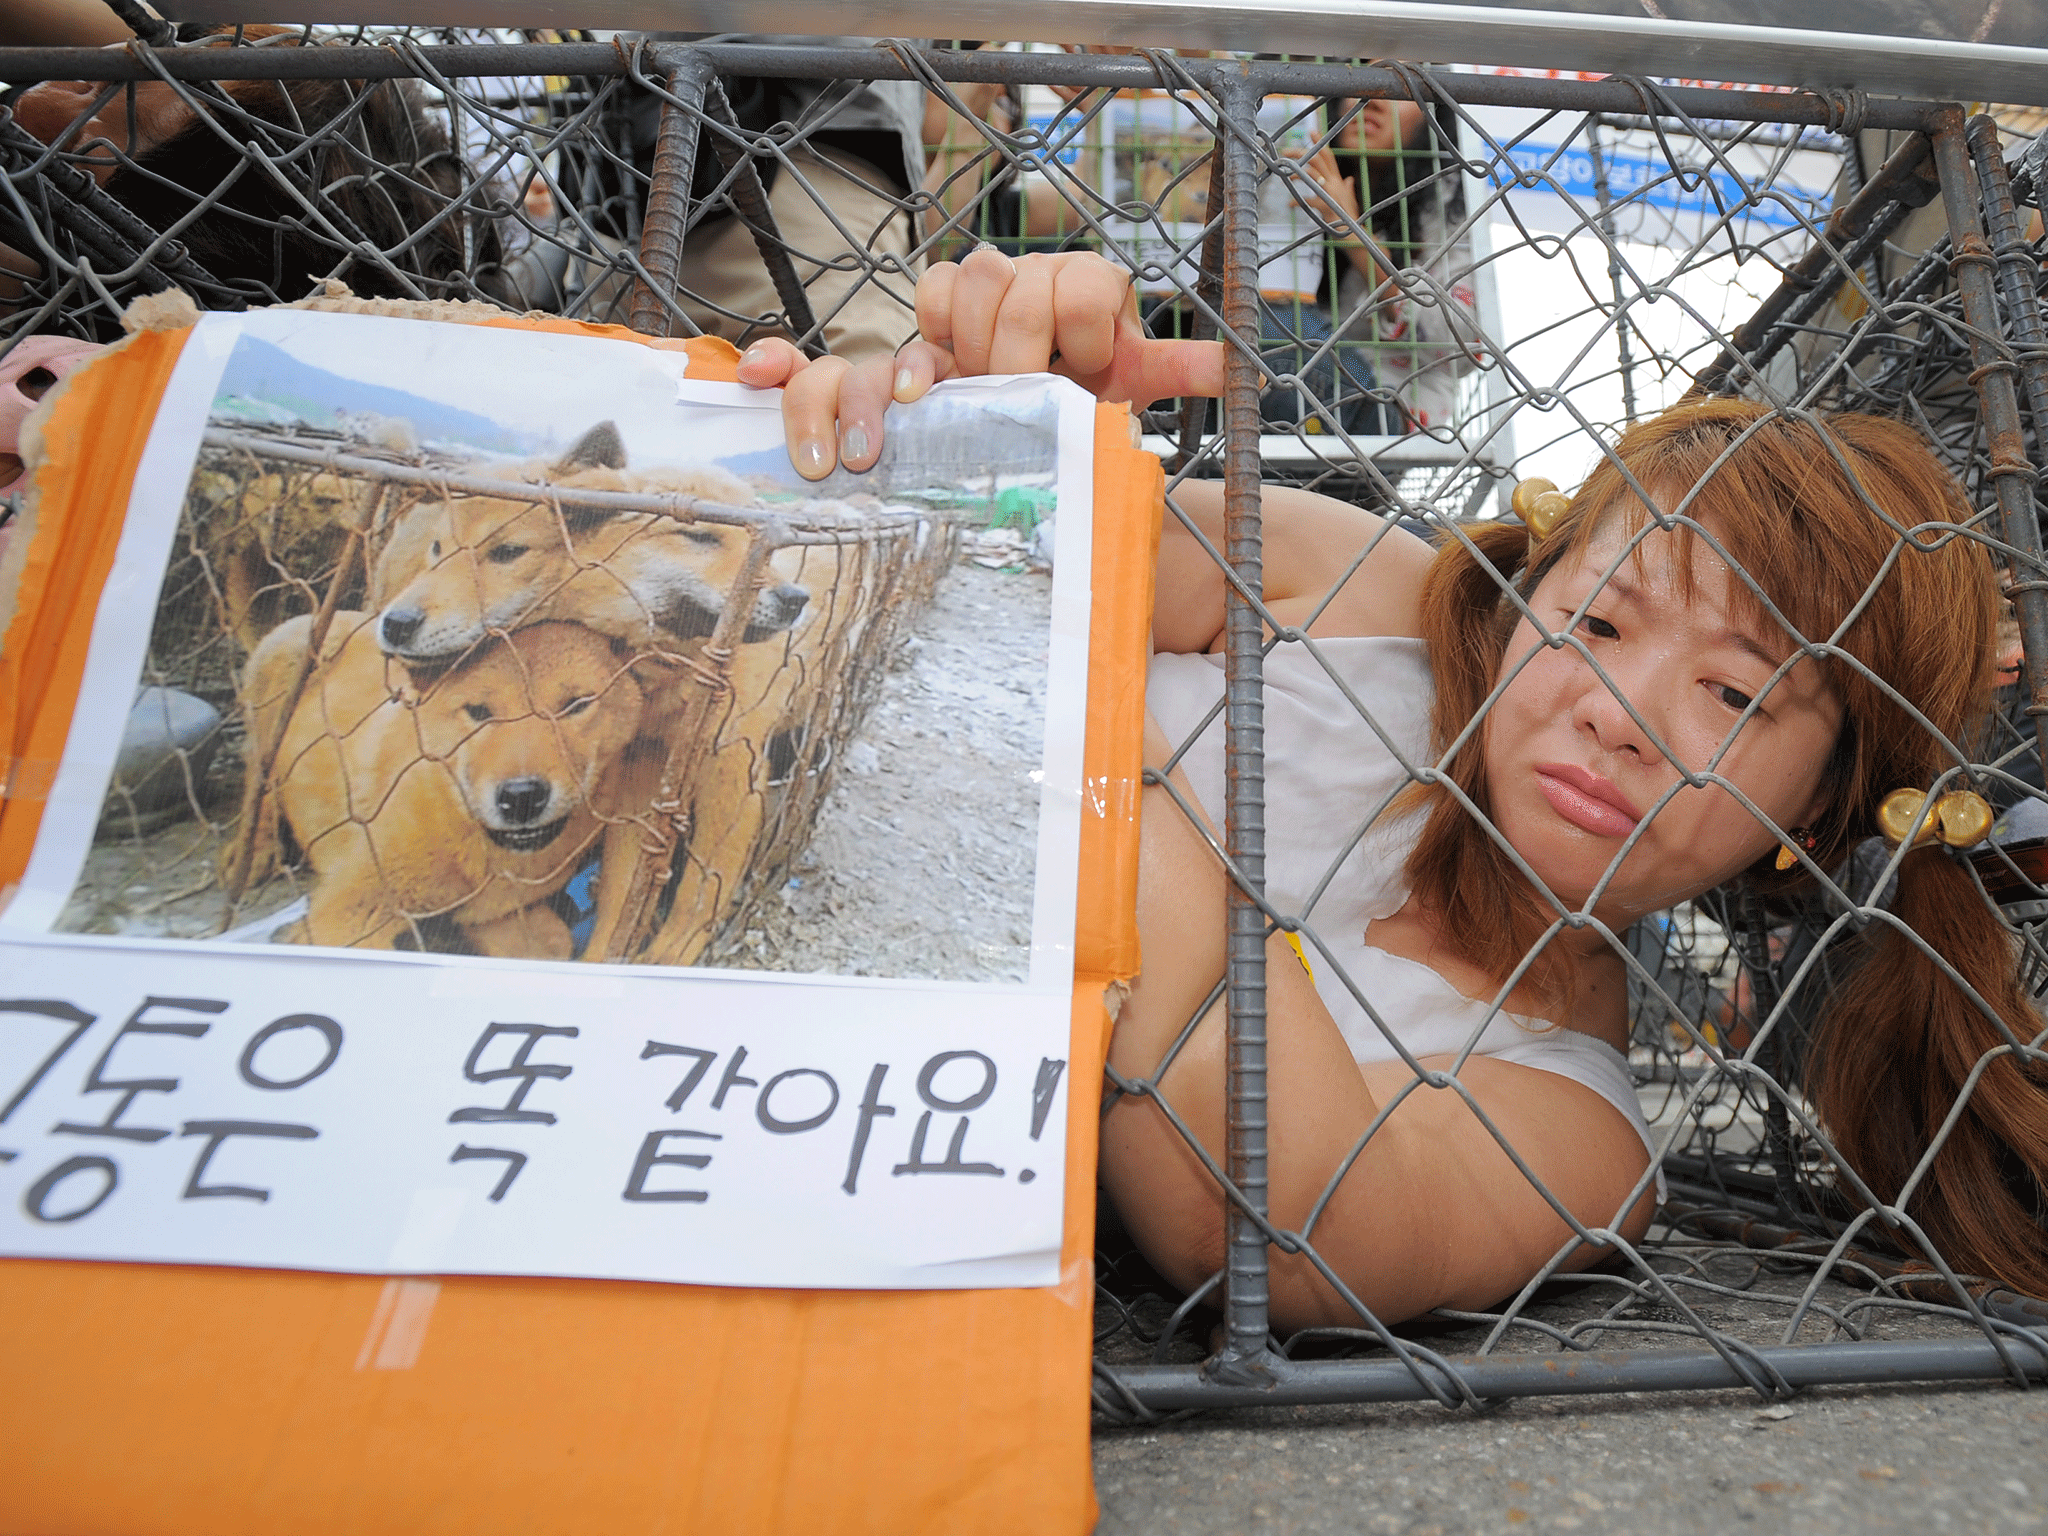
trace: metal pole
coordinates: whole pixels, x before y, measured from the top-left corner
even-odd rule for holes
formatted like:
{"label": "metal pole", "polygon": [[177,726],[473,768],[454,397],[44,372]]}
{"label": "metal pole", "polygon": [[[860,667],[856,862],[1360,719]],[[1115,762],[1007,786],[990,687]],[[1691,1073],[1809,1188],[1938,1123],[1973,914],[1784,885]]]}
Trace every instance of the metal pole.
{"label": "metal pole", "polygon": [[[2048,424],[2048,327],[2044,325],[2036,290],[2037,262],[2023,232],[1993,118],[1979,114],[1968,121],[1965,134],[1982,184],[1991,245],[1997,265],[1997,284],[2036,431],[2036,452],[2040,452],[2040,435]],[[2026,711],[2036,726],[2036,750],[2048,784],[2048,730],[2044,730],[2044,688],[2048,688],[2048,580],[2041,564],[2038,516],[2029,508],[2022,531],[2033,535],[2031,552],[2033,569],[2013,571],[2012,591],[2020,620],[2030,698]]]}
{"label": "metal pole", "polygon": [[1637,416],[1632,357],[1629,341],[1629,324],[1617,232],[1612,213],[1612,201],[1605,157],[1602,150],[1599,119],[1588,120],[1587,129],[1589,153],[1593,169],[1599,228],[1608,252],[1608,271],[1615,305],[1616,335],[1625,420],[1632,424]]}
{"label": "metal pole", "polygon": [[[812,358],[822,357],[827,351],[805,289],[777,224],[754,157],[721,135],[713,135],[713,149],[728,173],[735,173],[730,194],[739,217],[746,223],[783,307],[788,328],[802,350]],[[739,135],[742,131],[721,83],[713,78],[707,96],[710,113],[720,125]]]}
{"label": "metal pole", "polygon": [[1962,302],[1975,384],[1982,407],[1990,464],[1985,472],[1996,496],[2006,542],[2015,552],[2014,599],[2022,633],[2029,716],[2037,722],[2037,748],[2044,774],[2048,776],[2048,732],[2041,729],[2048,712],[2048,582],[2044,582],[2040,528],[2034,509],[2035,468],[2027,458],[2014,376],[2018,369],[2008,349],[1993,339],[2002,336],[1994,287],[1995,259],[1984,232],[1981,189],[1972,163],[1960,109],[1951,109],[1948,121],[1932,138],[1954,250],[1950,260]]}
{"label": "metal pole", "polygon": [[[629,72],[631,49],[611,44],[491,44],[400,47],[381,45],[297,48],[180,48],[139,61],[127,51],[86,48],[0,48],[0,79],[19,86],[46,80],[141,80],[163,74],[178,80],[413,78],[425,68],[442,77],[615,76]],[[1147,57],[917,49],[924,63],[915,67],[888,49],[708,43],[701,47],[721,75],[881,81],[919,79],[926,68],[948,82],[1036,83],[1115,89],[1156,89],[1159,73]],[[1429,91],[1461,103],[1626,115],[1642,113],[1640,87],[1624,78],[1592,81],[1452,73],[1448,71],[1261,60],[1248,68],[1267,94],[1413,98],[1417,78],[1429,82]],[[1692,119],[1829,126],[1839,111],[1816,93],[1740,91],[1701,87],[1659,87],[1658,104]],[[1940,107],[1923,99],[1870,99],[1862,119],[1868,128],[1923,130],[1939,117]],[[1182,58],[1188,76],[1211,90],[1241,62]]]}
{"label": "metal pole", "polygon": [[713,73],[709,59],[696,50],[681,50],[668,77],[667,88],[683,105],[665,101],[662,105],[652,165],[652,177],[640,245],[640,259],[648,277],[635,282],[630,318],[633,330],[659,337],[670,336],[673,317],[670,302],[678,283],[704,101]]}
{"label": "metal pole", "polygon": [[[1259,385],[1259,313],[1256,114],[1262,96],[1248,74],[1239,72],[1219,81],[1220,128],[1217,152],[1223,157],[1223,317],[1230,336],[1225,356],[1224,431],[1225,556],[1242,588],[1226,586],[1225,667],[1226,842],[1230,855],[1247,883],[1263,896],[1265,829],[1261,620],[1245,594],[1262,591]],[[1247,1385],[1272,1379],[1274,1359],[1269,1350],[1269,1250],[1260,1222],[1268,1209],[1265,918],[1251,895],[1232,882],[1227,892],[1227,1167],[1248,1209],[1226,1207],[1225,1344],[1206,1369],[1217,1380]]]}
{"label": "metal pole", "polygon": [[[1706,1350],[1618,1350],[1482,1356],[1445,1361],[1449,1373],[1420,1361],[1414,1369],[1398,1359],[1293,1362],[1284,1376],[1265,1385],[1227,1383],[1195,1366],[1097,1366],[1136,1401],[1155,1413],[1200,1408],[1442,1400],[1458,1394],[1458,1383],[1475,1399],[1752,1387],[1721,1354]],[[1790,1387],[2011,1379],[2012,1374],[1993,1340],[1980,1337],[1921,1341],[1873,1341],[1743,1349],[1741,1356],[1760,1377]],[[2048,1379],[2048,1339],[2011,1334],[2003,1341],[2013,1361],[2032,1380]]]}
{"label": "metal pole", "polygon": [[1922,169],[1928,153],[1926,138],[1917,134],[1893,154],[1855,197],[1831,213],[1818,239],[1785,274],[1778,288],[1732,336],[1715,360],[1699,374],[1686,399],[1726,388],[1731,380],[1757,376],[1773,354],[1795,333],[1791,327],[1779,325],[1794,311],[1809,318],[1839,289],[1852,267],[1846,251],[1868,236],[1875,236],[1865,254],[1910,212],[1933,198]]}

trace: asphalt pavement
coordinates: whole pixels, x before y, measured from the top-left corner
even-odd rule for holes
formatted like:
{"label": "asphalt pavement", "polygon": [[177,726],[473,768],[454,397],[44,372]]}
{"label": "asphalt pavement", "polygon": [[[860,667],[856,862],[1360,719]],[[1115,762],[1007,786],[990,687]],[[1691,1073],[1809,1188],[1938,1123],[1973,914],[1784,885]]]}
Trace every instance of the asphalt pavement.
{"label": "asphalt pavement", "polygon": [[1405,1536],[1540,1530],[1668,1536],[1750,1529],[1802,1533],[1882,1531],[2018,1532],[2048,1524],[2048,1390],[1988,1385],[1963,1388],[1814,1389],[1774,1409],[1738,1392],[1518,1400],[1481,1414],[1423,1405],[1228,1411],[1154,1427],[1097,1427],[1095,1461],[1102,1536],[1219,1536],[1239,1532]]}

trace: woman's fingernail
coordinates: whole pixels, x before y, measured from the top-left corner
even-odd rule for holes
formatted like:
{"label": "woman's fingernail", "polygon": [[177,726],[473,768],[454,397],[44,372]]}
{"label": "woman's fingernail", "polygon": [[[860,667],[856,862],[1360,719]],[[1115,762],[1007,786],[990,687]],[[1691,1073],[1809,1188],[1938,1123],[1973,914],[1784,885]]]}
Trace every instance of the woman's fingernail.
{"label": "woman's fingernail", "polygon": [[841,460],[846,462],[865,460],[869,452],[869,437],[861,425],[852,425],[845,429],[841,438]]}
{"label": "woman's fingernail", "polygon": [[916,379],[912,370],[904,366],[898,370],[895,376],[893,391],[894,398],[900,402],[909,403],[916,385]]}
{"label": "woman's fingernail", "polygon": [[827,452],[823,443],[815,439],[805,441],[798,446],[796,456],[797,468],[809,478],[817,478],[825,474],[827,463]]}
{"label": "woman's fingernail", "polygon": [[744,351],[739,360],[740,367],[748,364],[764,361],[768,355],[765,343],[757,342]]}

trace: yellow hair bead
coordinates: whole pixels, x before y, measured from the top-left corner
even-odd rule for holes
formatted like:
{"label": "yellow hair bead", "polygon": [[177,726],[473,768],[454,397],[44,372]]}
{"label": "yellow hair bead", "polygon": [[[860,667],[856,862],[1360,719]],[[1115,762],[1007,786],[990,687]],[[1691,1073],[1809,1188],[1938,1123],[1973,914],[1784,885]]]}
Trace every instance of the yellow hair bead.
{"label": "yellow hair bead", "polygon": [[1941,840],[1950,847],[1961,849],[1973,847],[1987,837],[1995,820],[1995,813],[1983,798],[1971,791],[1957,791],[1943,795],[1935,804],[1933,819],[1939,822]]}
{"label": "yellow hair bead", "polygon": [[1559,491],[1554,482],[1542,477],[1533,477],[1518,483],[1511,497],[1511,508],[1528,528],[1533,539],[1540,540],[1547,537],[1571,506],[1570,498]]}
{"label": "yellow hair bead", "polygon": [[[1957,849],[1970,848],[1986,839],[1996,818],[1988,802],[1970,790],[1948,792],[1936,800],[1913,842],[1914,848],[1936,840]],[[1877,812],[1878,826],[1887,840],[1896,845],[1904,841],[1920,817],[1928,797],[1923,791],[1902,788],[1887,796]]]}
{"label": "yellow hair bead", "polygon": [[[1876,818],[1881,832],[1887,841],[1895,845],[1903,843],[1913,833],[1915,821],[1919,819],[1927,797],[1924,791],[1913,789],[1899,789],[1888,795],[1879,807]],[[1936,833],[1936,824],[1930,817],[1914,839],[1915,846],[1930,840]]]}

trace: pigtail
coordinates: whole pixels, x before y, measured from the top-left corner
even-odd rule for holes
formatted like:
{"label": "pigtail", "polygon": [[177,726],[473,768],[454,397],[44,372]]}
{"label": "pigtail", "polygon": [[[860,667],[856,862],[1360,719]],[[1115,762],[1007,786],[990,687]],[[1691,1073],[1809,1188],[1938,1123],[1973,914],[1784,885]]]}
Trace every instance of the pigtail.
{"label": "pigtail", "polygon": [[1889,932],[1842,984],[1820,1026],[1809,1073],[1809,1090],[1838,1153],[1882,1201],[1892,1204],[1924,1155],[1980,1061],[1995,1050],[1961,1114],[1905,1208],[1956,1270],[1989,1275],[2031,1295],[2048,1295],[2048,1242],[2041,1191],[2048,1187],[2048,1115],[2043,1115],[2043,1070],[2010,1050],[2005,1032],[1948,977],[1912,935],[1946,959],[2021,1041],[2031,1041],[2043,1026],[2018,984],[2013,942],[1965,869],[1939,847],[1916,849],[1903,860],[1892,913],[1911,933]]}

